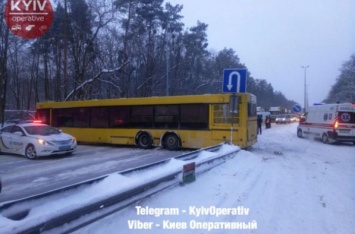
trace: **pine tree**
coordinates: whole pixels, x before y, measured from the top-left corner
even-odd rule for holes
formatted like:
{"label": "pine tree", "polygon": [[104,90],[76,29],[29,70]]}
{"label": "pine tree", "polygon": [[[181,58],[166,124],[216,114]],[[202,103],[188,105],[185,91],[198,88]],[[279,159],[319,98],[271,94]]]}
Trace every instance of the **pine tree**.
{"label": "pine tree", "polygon": [[350,102],[355,103],[355,55],[352,55],[349,60],[345,62],[340,70],[340,74],[336,81],[336,82],[332,87],[329,93],[327,99],[323,102],[330,103],[334,103],[339,102],[341,103],[346,102]]}

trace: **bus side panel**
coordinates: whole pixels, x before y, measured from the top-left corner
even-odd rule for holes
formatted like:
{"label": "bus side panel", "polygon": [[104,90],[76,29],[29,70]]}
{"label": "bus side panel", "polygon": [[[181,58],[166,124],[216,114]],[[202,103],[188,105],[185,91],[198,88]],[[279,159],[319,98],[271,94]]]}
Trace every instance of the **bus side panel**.
{"label": "bus side panel", "polygon": [[[238,128],[234,129],[232,130],[234,131],[228,130],[215,130],[211,132],[211,140],[212,138],[215,143],[215,144],[219,144],[223,142],[228,142],[238,146],[242,148],[248,147],[247,139],[244,137],[242,136],[246,136],[246,128]],[[233,135],[232,134],[233,131]]]}
{"label": "bus side panel", "polygon": [[[71,128],[62,128],[63,131],[68,133],[76,137],[79,143],[104,143],[108,144],[131,145],[135,145],[135,137],[141,129],[111,129]],[[170,130],[171,132],[175,132],[181,139],[181,144],[183,148],[202,148],[207,147],[218,144],[223,143],[223,137],[216,139],[211,139],[210,135],[208,131],[184,130]],[[154,142],[156,146],[160,145],[160,138],[169,130],[165,130],[143,129],[152,135]]]}
{"label": "bus side panel", "polygon": [[61,127],[62,131],[66,133],[70,134],[76,138],[79,143],[99,143],[97,144],[104,143],[109,143],[109,139],[107,135],[107,131],[106,129],[86,128],[75,128],[65,127]]}

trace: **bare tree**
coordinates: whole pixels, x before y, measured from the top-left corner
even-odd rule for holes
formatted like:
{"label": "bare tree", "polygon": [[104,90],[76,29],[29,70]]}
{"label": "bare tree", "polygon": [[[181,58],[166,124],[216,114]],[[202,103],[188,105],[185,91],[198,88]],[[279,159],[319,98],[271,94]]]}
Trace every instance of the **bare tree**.
{"label": "bare tree", "polygon": [[0,120],[1,126],[4,121],[5,116],[6,100],[6,89],[8,76],[7,65],[8,58],[9,36],[9,31],[6,25],[5,26],[4,13],[5,2],[3,0],[0,4],[0,37]]}

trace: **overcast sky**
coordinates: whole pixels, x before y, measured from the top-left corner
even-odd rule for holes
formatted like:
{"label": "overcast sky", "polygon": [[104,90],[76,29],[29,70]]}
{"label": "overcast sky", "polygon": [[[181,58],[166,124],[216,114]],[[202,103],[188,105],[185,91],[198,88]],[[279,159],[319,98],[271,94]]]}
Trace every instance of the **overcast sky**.
{"label": "overcast sky", "polygon": [[210,50],[220,51],[226,48],[233,48],[240,59],[247,67],[255,79],[263,79],[272,84],[275,90],[280,91],[289,99],[304,105],[304,69],[300,66],[310,66],[306,69],[309,100],[309,105],[324,100],[340,73],[339,70],[344,62],[349,60],[350,56],[355,53],[355,0],[349,0],[220,0],[166,0],[174,5],[179,4],[184,6],[182,11],[183,19],[186,28],[194,27],[198,21],[209,24],[207,32]]}

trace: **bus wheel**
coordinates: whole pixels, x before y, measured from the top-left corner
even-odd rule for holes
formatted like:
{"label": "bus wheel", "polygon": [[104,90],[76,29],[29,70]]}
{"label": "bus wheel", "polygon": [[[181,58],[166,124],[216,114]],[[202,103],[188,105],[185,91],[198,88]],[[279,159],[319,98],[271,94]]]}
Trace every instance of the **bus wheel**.
{"label": "bus wheel", "polygon": [[329,142],[328,136],[325,132],[322,136],[322,142],[326,144],[330,143]]}
{"label": "bus wheel", "polygon": [[143,133],[139,133],[138,137],[136,139],[136,143],[138,146],[139,147],[144,149],[148,149],[152,147],[152,139],[150,135],[146,132],[141,132]]}
{"label": "bus wheel", "polygon": [[302,130],[300,129],[298,129],[297,134],[298,137],[300,138],[304,137],[302,135]]}
{"label": "bus wheel", "polygon": [[179,149],[179,145],[180,141],[177,135],[175,134],[167,134],[169,135],[165,136],[164,141],[164,146],[169,150],[175,150]]}

